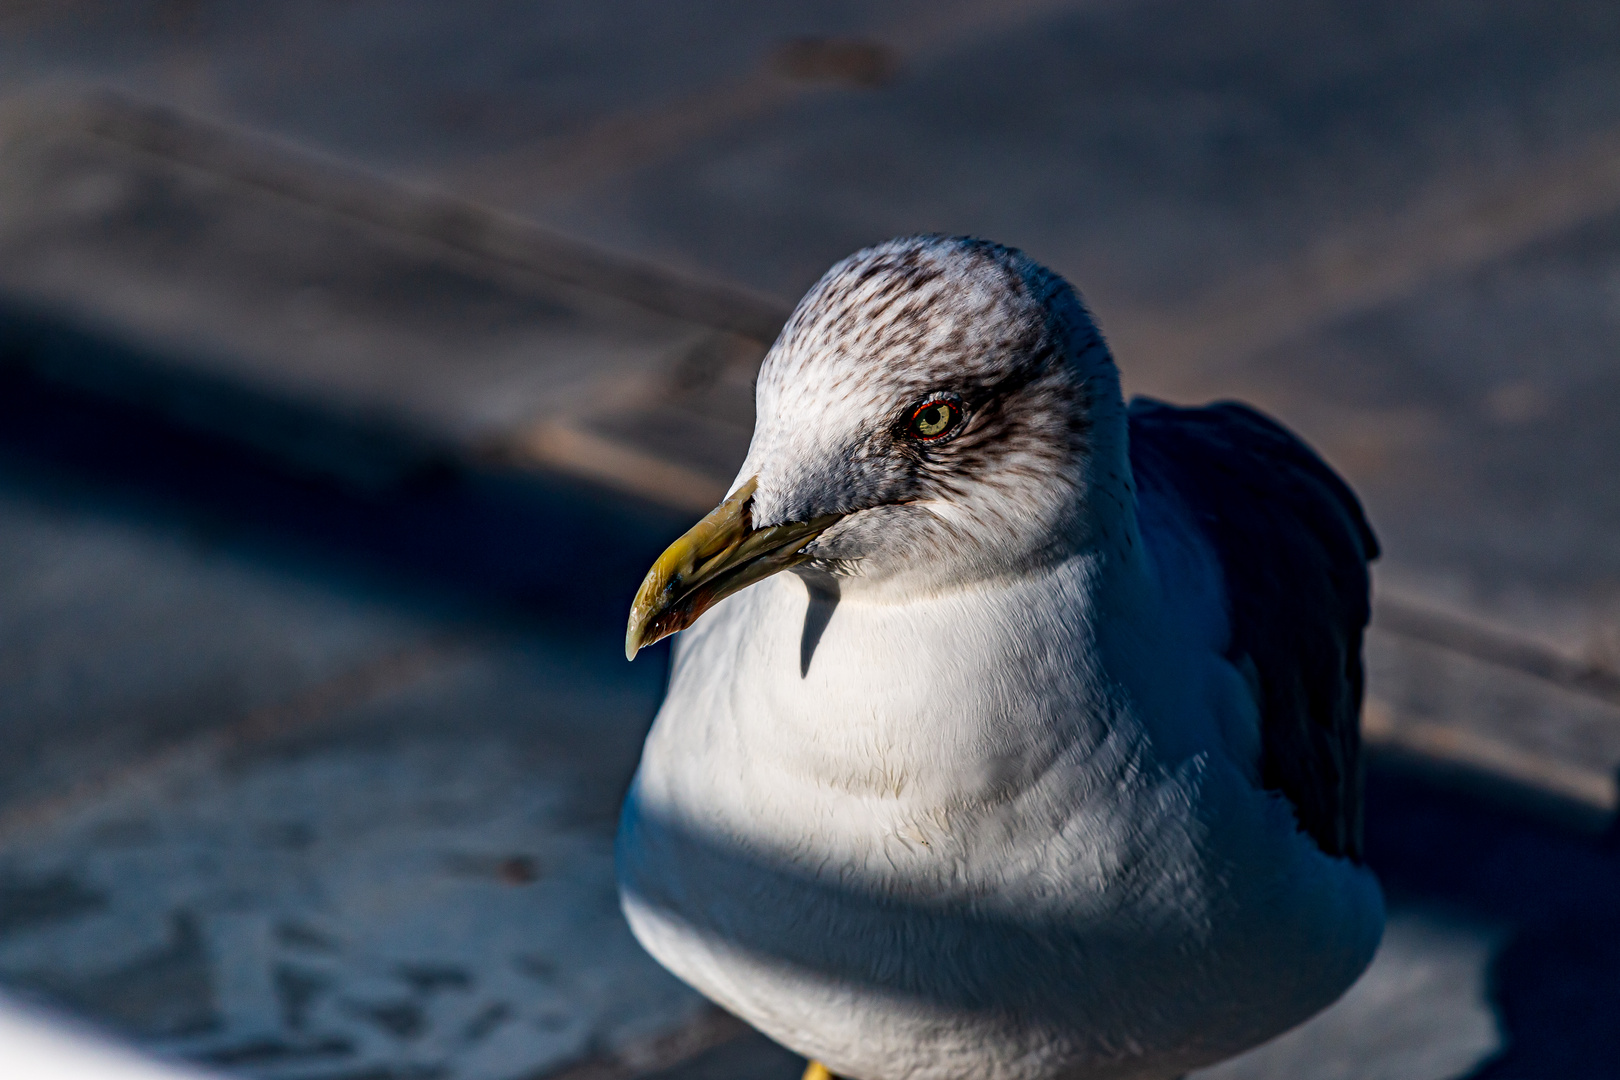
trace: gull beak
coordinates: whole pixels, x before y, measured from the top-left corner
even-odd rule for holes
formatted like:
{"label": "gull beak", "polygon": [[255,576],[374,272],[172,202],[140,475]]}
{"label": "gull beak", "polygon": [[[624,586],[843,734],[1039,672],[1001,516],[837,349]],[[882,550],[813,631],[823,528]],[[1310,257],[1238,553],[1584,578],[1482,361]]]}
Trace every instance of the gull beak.
{"label": "gull beak", "polygon": [[778,572],[810,560],[802,549],[842,517],[838,513],[807,520],[754,529],[751,516],[751,498],[758,485],[756,477],[750,478],[662,554],[647,573],[632,604],[626,636],[626,657],[633,660],[640,649],[693,624],[698,617],[721,599]]}

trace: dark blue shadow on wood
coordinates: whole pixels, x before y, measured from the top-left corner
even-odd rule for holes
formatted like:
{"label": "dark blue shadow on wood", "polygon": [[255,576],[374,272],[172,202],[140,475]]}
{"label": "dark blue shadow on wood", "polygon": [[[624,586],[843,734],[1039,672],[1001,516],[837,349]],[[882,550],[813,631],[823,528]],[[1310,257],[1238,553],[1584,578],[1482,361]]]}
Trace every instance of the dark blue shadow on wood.
{"label": "dark blue shadow on wood", "polygon": [[1472,797],[1430,788],[1414,777],[1376,772],[1368,780],[1367,856],[1393,899],[1446,907],[1509,927],[1510,936],[1492,971],[1492,992],[1509,1042],[1504,1054],[1475,1073],[1477,1080],[1514,1080],[1560,1076],[1620,1076],[1620,837],[1593,838],[1528,819]]}
{"label": "dark blue shadow on wood", "polygon": [[[183,520],[219,540],[283,556],[293,553],[373,577],[380,573],[406,588],[444,589],[523,614],[558,617],[572,625],[619,633],[640,578],[664,545],[690,524],[690,515],[673,514],[562,477],[490,462],[462,460],[361,417],[333,417],[296,401],[246,400],[248,391],[194,385],[168,367],[146,384],[135,374],[163,367],[155,358],[112,337],[10,307],[0,298],[0,479],[116,510]],[[305,432],[339,468],[327,471],[262,447],[268,433]],[[231,430],[242,416],[242,439]]]}

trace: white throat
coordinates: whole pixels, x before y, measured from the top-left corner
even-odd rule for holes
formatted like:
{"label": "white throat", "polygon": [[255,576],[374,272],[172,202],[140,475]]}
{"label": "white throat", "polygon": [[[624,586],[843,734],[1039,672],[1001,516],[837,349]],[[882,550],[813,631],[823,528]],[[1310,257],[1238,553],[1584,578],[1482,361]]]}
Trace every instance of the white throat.
{"label": "white throat", "polygon": [[[1076,785],[1107,787],[1106,799],[1117,798],[1122,769],[1138,770],[1163,751],[1173,756],[1201,740],[1179,729],[1171,746],[1125,682],[1133,673],[1107,669],[1122,644],[1110,640],[1108,610],[1138,605],[1147,583],[1138,554],[1085,553],[1035,577],[983,582],[906,597],[847,589],[835,597],[782,574],[721,603],[678,642],[666,711],[678,710],[681,722],[654,730],[647,759],[669,754],[706,761],[710,824],[745,833],[767,847],[786,850],[832,842],[827,857],[874,857],[893,839],[949,844],[968,818],[1027,812],[1029,801],[1055,800],[1072,812]],[[838,820],[806,838],[805,805]],[[666,731],[684,742],[680,748],[659,745]],[[708,676],[716,669],[731,673],[722,683]]]}

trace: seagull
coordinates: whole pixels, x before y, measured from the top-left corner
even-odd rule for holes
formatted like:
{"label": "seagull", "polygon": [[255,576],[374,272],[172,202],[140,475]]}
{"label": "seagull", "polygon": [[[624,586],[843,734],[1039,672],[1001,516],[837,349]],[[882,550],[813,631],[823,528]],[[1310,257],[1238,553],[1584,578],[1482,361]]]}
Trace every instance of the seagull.
{"label": "seagull", "polygon": [[969,237],[922,236],[884,242],[837,263],[799,303],[759,370],[753,442],[728,497],[658,558],[633,601],[626,655],[679,630],[667,690],[624,805],[616,847],[621,908],[651,956],[716,1003],[812,1061],[805,1076],[881,1080],[1077,1080],[1172,1077],[1236,1054],[1293,1027],[1336,1000],[1369,964],[1384,928],[1383,894],[1362,856],[1361,649],[1376,542],[1353,492],[1313,451],[1277,423],[1239,403],[1184,408],[1138,398],[1126,406],[1110,349],[1072,286],[1016,249]]}

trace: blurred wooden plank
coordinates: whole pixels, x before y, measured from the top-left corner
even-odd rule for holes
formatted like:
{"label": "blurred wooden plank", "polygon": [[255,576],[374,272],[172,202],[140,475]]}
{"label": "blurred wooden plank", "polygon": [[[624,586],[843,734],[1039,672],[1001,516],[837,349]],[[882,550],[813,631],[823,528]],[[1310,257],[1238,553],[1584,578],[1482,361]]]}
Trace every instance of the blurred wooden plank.
{"label": "blurred wooden plank", "polygon": [[438,190],[415,190],[290,145],[218,125],[200,117],[104,90],[76,103],[74,121],[84,132],[151,155],[400,234],[417,236],[477,257],[635,303],[648,309],[770,341],[788,312],[779,301],[730,283],[702,280],[662,266],[581,243],[535,223]]}
{"label": "blurred wooden plank", "polygon": [[92,499],[47,498],[20,481],[8,469],[0,477],[0,712],[7,752],[0,760],[0,844],[64,806],[83,802],[109,783],[184,742],[249,739],[271,731],[293,729],[340,706],[351,706],[417,679],[448,655],[438,621],[357,588],[340,595],[318,571],[295,574],[227,550],[182,524],[152,525]]}
{"label": "blurred wooden plank", "polygon": [[1369,694],[1362,730],[1374,759],[1399,768],[1416,769],[1439,781],[1490,795],[1579,828],[1601,833],[1620,810],[1620,698],[1613,677],[1524,639],[1397,600],[1380,600],[1367,644]]}
{"label": "blurred wooden plank", "polygon": [[1409,296],[1439,280],[1461,276],[1620,209],[1620,131],[1609,130],[1515,175],[1499,178],[1462,171],[1430,182],[1430,190],[1393,216],[1383,209],[1320,231],[1303,252],[1281,261],[1258,265],[1220,281],[1190,304],[1169,310],[1122,311],[1118,315],[1128,349],[1144,359],[1132,376],[1145,391],[1201,396],[1223,393],[1234,364],[1340,321]]}
{"label": "blurred wooden plank", "polygon": [[[0,985],[76,1013],[162,1054],[234,1073],[294,1066],[298,1075],[491,1077],[559,1075],[577,1080],[619,1080],[677,1062],[734,1036],[740,1027],[660,968],[635,942],[621,916],[612,877],[615,813],[662,686],[657,668],[629,668],[610,645],[566,627],[536,633],[486,625],[447,652],[422,651],[359,667],[240,720],[171,677],[172,703],[218,724],[160,754],[133,755],[98,783],[67,788],[0,822]],[[217,599],[246,606],[238,623],[205,627],[228,644],[204,660],[214,681],[254,675],[266,662],[245,649],[267,630],[292,643],[320,642],[334,616],[361,623],[353,581],[312,582],[299,572],[265,573],[265,593],[315,593],[320,603],[258,627],[264,604],[227,587]],[[163,625],[138,628],[173,668],[195,627],[183,611]],[[153,584],[132,574],[103,588],[112,607],[127,607]],[[83,726],[115,726],[117,718],[80,695]],[[74,605],[59,603],[49,616],[71,626]]]}
{"label": "blurred wooden plank", "polygon": [[[187,424],[245,440],[306,467],[369,485],[387,484],[442,463],[497,457],[583,475],[655,499],[684,490],[683,506],[697,505],[695,481],[669,486],[669,469],[717,476],[710,439],[658,447],[665,474],[612,466],[547,433],[613,424],[634,453],[635,414],[668,404],[700,415],[719,378],[704,357],[742,357],[745,367],[764,354],[756,335],[772,335],[785,311],[730,287],[710,286],[573,245],[540,230],[438,197],[405,191],[127,102],[101,97],[87,103],[30,110],[14,103],[0,164],[0,301],[7,309],[6,344],[11,357],[61,381],[137,402]],[[714,419],[747,432],[747,417]]]}

